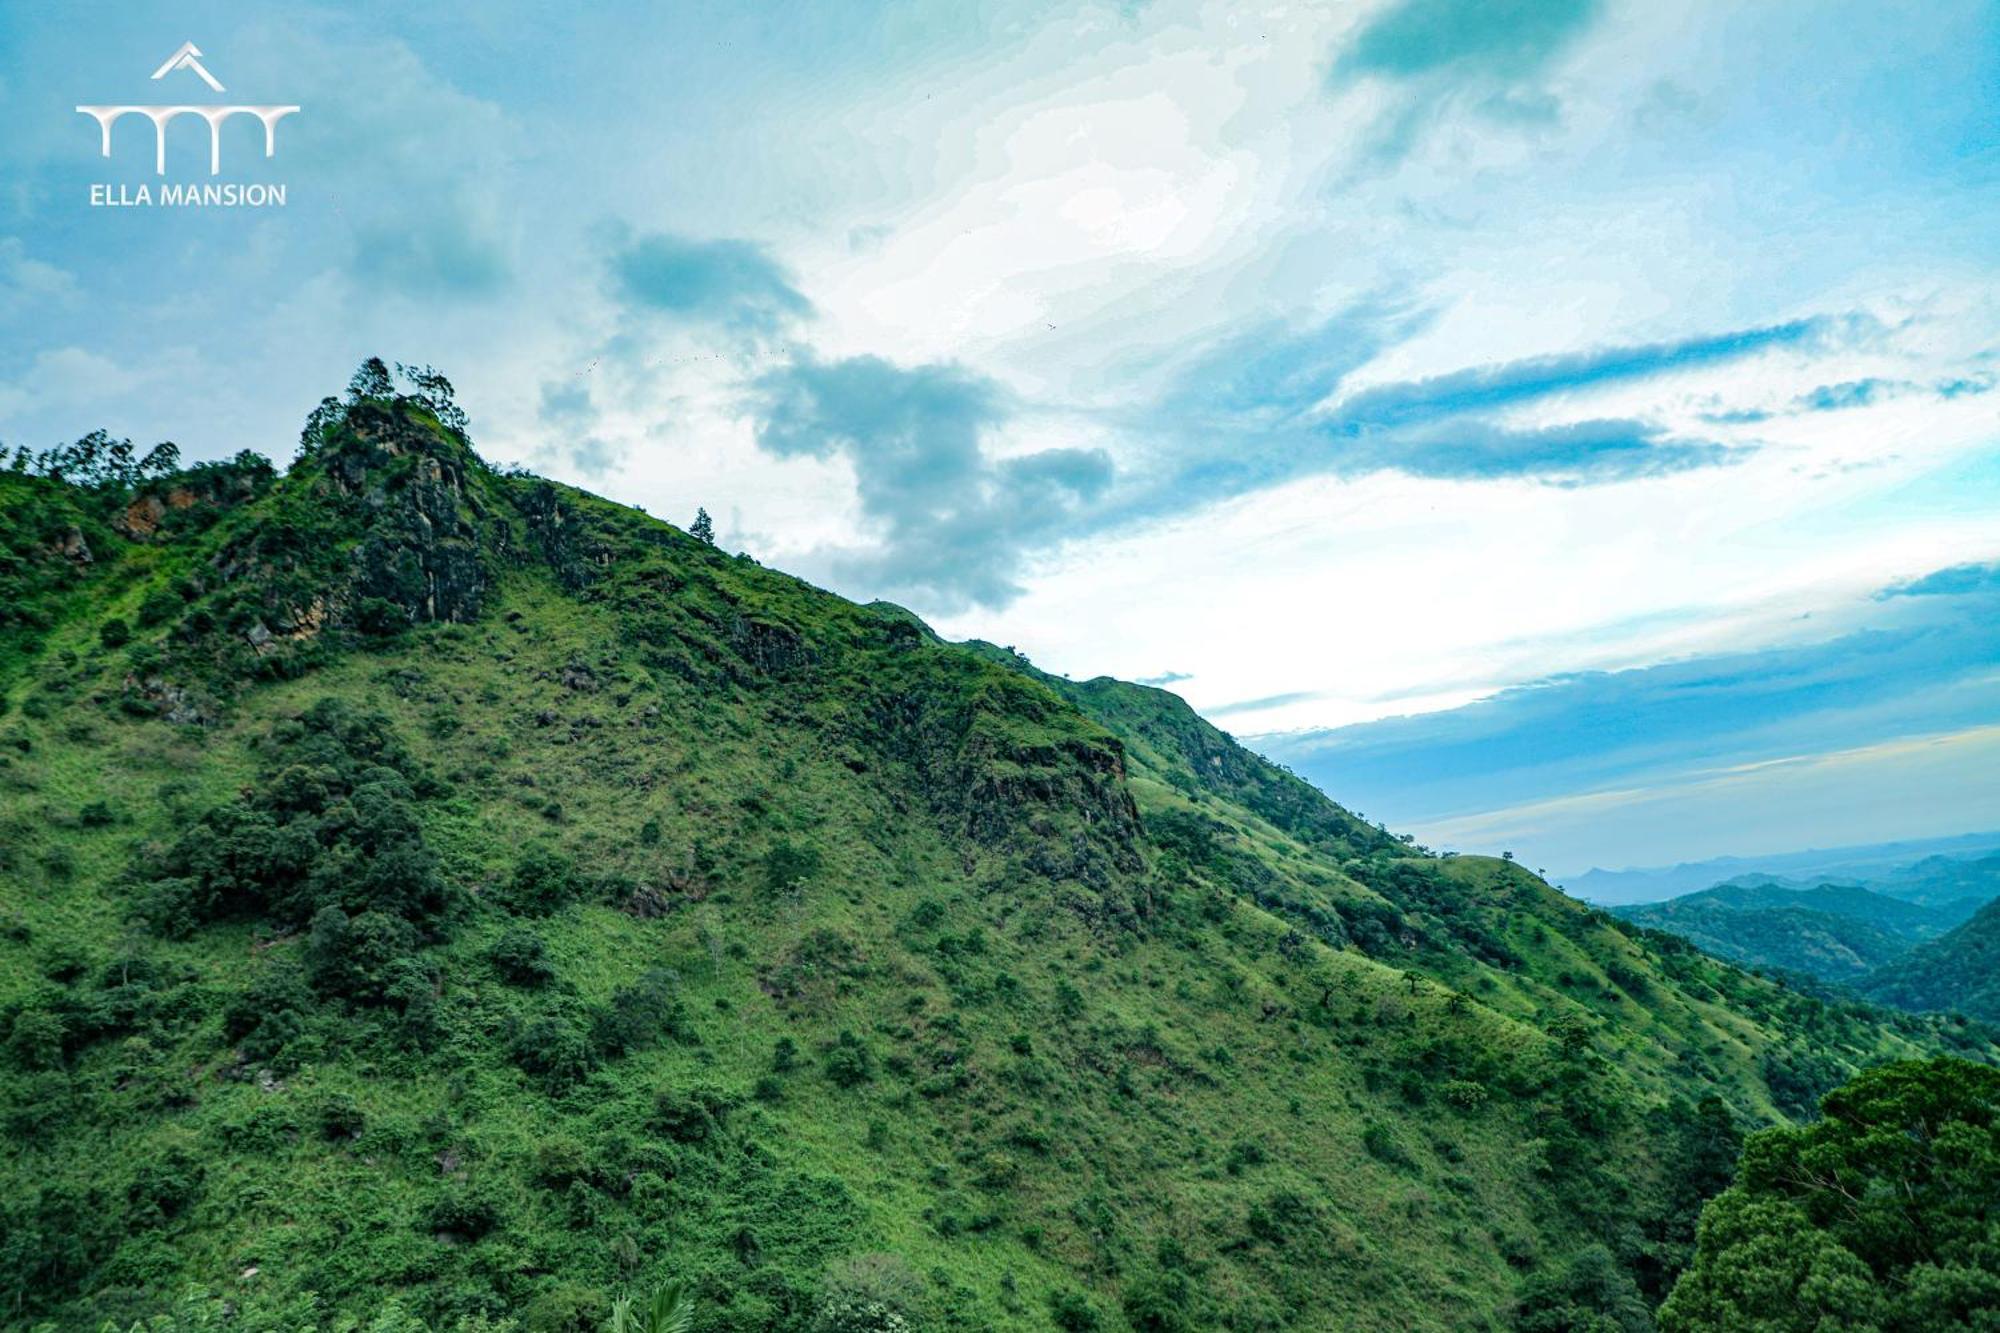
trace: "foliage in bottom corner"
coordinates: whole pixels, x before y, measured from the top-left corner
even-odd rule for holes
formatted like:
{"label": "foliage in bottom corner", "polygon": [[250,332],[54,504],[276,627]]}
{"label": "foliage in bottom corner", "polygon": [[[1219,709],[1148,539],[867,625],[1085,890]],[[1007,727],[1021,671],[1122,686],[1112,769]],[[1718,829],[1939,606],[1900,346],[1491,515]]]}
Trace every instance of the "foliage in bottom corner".
{"label": "foliage in bottom corner", "polygon": [[1806,1127],[1769,1129],[1747,1141],[1736,1184],[1712,1202],[1702,1217],[1696,1259],[1659,1313],[1666,1333],[1811,1333],[1832,1328],[1854,1333],[2000,1328],[2000,1071],[1948,1057],[1892,1064],[1862,1074],[1824,1099],[1822,1119]]}

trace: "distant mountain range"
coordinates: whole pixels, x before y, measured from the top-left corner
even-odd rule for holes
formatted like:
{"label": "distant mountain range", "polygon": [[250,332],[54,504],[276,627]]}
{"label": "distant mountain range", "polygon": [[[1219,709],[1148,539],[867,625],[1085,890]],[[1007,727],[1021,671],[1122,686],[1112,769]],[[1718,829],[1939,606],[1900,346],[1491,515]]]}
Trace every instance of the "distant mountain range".
{"label": "distant mountain range", "polygon": [[1636,923],[1682,935],[1709,953],[1744,964],[1803,972],[1828,980],[1851,981],[1902,956],[1918,943],[1939,937],[1971,915],[1980,905],[1976,898],[1941,906],[1919,905],[1856,886],[1831,884],[1809,889],[1790,888],[1780,883],[1736,881],[1665,902],[1613,908],[1614,914]]}
{"label": "distant mountain range", "polygon": [[2000,853],[1967,856],[1931,855],[1854,880],[1814,883],[1767,873],[1745,874],[1703,890],[1658,902],[1612,906],[1611,913],[1636,924],[1678,934],[1715,956],[1749,966],[1793,971],[1848,985],[1882,1003],[1917,1011],[1954,1011],[2000,1021],[2000,863]]}
{"label": "distant mountain range", "polygon": [[1911,870],[1934,857],[1961,862],[2000,850],[2000,830],[1932,839],[1910,840],[1751,857],[1728,856],[1670,866],[1613,870],[1595,868],[1577,874],[1556,876],[1557,882],[1573,896],[1601,906],[1658,902],[1748,877],[1786,881],[1809,887],[1824,883],[1865,883],[1900,870]]}

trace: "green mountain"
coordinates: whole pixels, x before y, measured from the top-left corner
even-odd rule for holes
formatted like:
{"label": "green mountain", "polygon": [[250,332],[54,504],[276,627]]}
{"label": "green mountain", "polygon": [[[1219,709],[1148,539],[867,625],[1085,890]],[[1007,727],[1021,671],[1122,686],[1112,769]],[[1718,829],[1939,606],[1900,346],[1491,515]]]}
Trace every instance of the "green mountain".
{"label": "green mountain", "polygon": [[1858,982],[1862,993],[1878,1002],[1913,1011],[1955,1012],[1989,1021],[2000,1020],[2000,902],[1989,902],[1968,920],[1940,938],[1918,946]]}
{"label": "green mountain", "polygon": [[615,1293],[688,1280],[700,1330],[1643,1329],[1692,1252],[1700,1203],[1725,1185],[1741,1130],[1795,1119],[1856,1069],[1945,1050],[2000,1060],[1983,1028],[1806,996],[1573,901],[1505,859],[1437,857],[1362,821],[1213,729],[1171,694],[1118,682],[1053,680],[1001,648],[945,643],[903,609],[850,603],[627,508],[477,459],[442,377],[419,371],[406,393],[377,362],[319,408],[283,477],[255,457],[190,469],[95,436],[0,477],[0,1037],[0,1308],[9,1327],[318,1328],[597,1329]]}
{"label": "green mountain", "polygon": [[1784,969],[1831,981],[1851,981],[1903,955],[1913,944],[1939,936],[1969,915],[1977,903],[1963,900],[1949,906],[1925,907],[1855,886],[1829,884],[1807,889],[1794,889],[1766,879],[1746,879],[1663,902],[1611,908],[1614,915],[1636,924],[1681,935],[1708,953],[1746,966]]}

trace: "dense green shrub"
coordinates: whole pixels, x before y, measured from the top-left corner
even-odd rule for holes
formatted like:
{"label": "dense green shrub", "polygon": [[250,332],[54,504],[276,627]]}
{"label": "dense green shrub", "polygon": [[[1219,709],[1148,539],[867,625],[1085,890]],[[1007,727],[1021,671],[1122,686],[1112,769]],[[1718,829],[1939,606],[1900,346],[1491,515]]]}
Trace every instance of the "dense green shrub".
{"label": "dense green shrub", "polygon": [[541,986],[554,979],[556,973],[542,938],[526,928],[512,927],[505,931],[488,950],[488,958],[501,978],[512,985],[526,987]]}
{"label": "dense green shrub", "polygon": [[67,1028],[60,1015],[42,1009],[28,1008],[15,1015],[7,1041],[7,1048],[13,1059],[24,1068],[32,1070],[48,1070],[59,1066],[63,1056]]}
{"label": "dense green shrub", "polygon": [[512,1043],[513,1057],[520,1066],[555,1091],[565,1090],[589,1075],[596,1062],[596,1054],[588,1035],[580,1025],[564,1014],[551,1012],[541,1015],[524,1026]]}
{"label": "dense green shrub", "polygon": [[536,845],[529,848],[516,865],[508,887],[508,901],[515,911],[531,916],[546,916],[583,897],[584,887],[571,861],[551,847]]}
{"label": "dense green shrub", "polygon": [[1652,1333],[1652,1315],[1628,1272],[1603,1245],[1591,1245],[1578,1253],[1557,1270],[1532,1274],[1524,1285],[1514,1324],[1519,1333]]}
{"label": "dense green shrub", "polygon": [[827,1078],[838,1086],[849,1089],[873,1078],[874,1061],[866,1045],[851,1031],[842,1031],[826,1052],[823,1061],[823,1068]]}
{"label": "dense green shrub", "polygon": [[410,967],[422,967],[416,956],[418,941],[416,929],[405,919],[374,910],[350,918],[337,906],[326,906],[314,916],[305,953],[309,978],[318,992],[367,1004],[382,1003]]}
{"label": "dense green shrub", "polygon": [[1082,1292],[1066,1289],[1052,1293],[1050,1299],[1050,1316],[1055,1327],[1066,1333],[1094,1333],[1102,1327],[1102,1318],[1094,1304]]}
{"label": "dense green shrub", "polygon": [[782,839],[766,853],[762,865],[764,887],[773,895],[794,892],[819,873],[822,857],[816,848],[795,843],[789,839]]}
{"label": "dense green shrub", "polygon": [[665,968],[652,968],[633,983],[615,991],[608,1004],[593,1017],[592,1038],[599,1051],[612,1058],[664,1039],[684,1040],[691,1035],[675,975]]}
{"label": "dense green shrub", "polygon": [[230,998],[223,1011],[225,1037],[238,1044],[246,1058],[259,1063],[284,1062],[288,1049],[304,1035],[316,1011],[316,1000],[301,968],[285,963],[268,964],[246,989]]}
{"label": "dense green shrub", "polygon": [[430,937],[445,930],[456,897],[441,876],[420,824],[418,788],[428,784],[390,733],[386,717],[325,699],[295,721],[275,727],[267,751],[270,757],[263,784],[243,799],[209,810],[153,866],[142,896],[142,912],[157,929],[179,936],[208,921],[262,916],[281,926],[301,928],[328,905],[356,915],[375,911],[405,920]]}
{"label": "dense green shrub", "polygon": [[1178,1272],[1164,1272],[1144,1275],[1131,1282],[1123,1302],[1124,1311],[1135,1333],[1193,1333],[1199,1326],[1195,1321],[1195,1290],[1185,1275]]}
{"label": "dense green shrub", "polygon": [[160,586],[150,590],[142,600],[136,617],[141,625],[149,628],[164,624],[179,614],[185,604],[180,596],[170,587]]}
{"label": "dense green shrub", "polygon": [[649,1126],[655,1132],[676,1143],[698,1143],[706,1141],[719,1132],[737,1100],[734,1096],[711,1087],[699,1085],[687,1088],[662,1090],[655,1099]]}

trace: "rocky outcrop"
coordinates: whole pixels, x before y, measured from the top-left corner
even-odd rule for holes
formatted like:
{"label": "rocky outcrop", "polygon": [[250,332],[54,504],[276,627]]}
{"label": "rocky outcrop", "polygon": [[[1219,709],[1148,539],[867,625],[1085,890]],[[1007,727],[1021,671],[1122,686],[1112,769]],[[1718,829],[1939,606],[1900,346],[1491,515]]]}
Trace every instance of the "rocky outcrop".
{"label": "rocky outcrop", "polygon": [[812,652],[799,632],[787,625],[737,615],[729,625],[730,646],[748,665],[765,674],[784,675],[812,661]]}
{"label": "rocky outcrop", "polygon": [[217,715],[213,702],[195,691],[157,676],[140,677],[128,676],[124,682],[126,705],[131,711],[151,714],[176,725],[202,726],[214,723]]}
{"label": "rocky outcrop", "polygon": [[[345,430],[314,458],[318,470],[287,493],[262,522],[238,532],[217,552],[199,583],[207,599],[199,610],[204,619],[243,640],[259,656],[282,655],[287,648],[339,628],[379,637],[419,624],[473,621],[483,609],[509,541],[506,522],[485,520],[483,468],[462,443],[440,436],[432,425],[387,408],[366,404],[349,414]],[[120,520],[142,537],[174,528],[177,511],[230,501],[247,482],[220,472],[206,495],[199,485],[136,498]]]}
{"label": "rocky outcrop", "polygon": [[94,555],[81,529],[72,524],[48,544],[48,554],[79,566],[88,565],[94,563]]}
{"label": "rocky outcrop", "polygon": [[517,500],[538,553],[567,592],[580,592],[592,586],[615,561],[614,551],[572,503],[566,502],[556,485],[543,481],[531,484]]}
{"label": "rocky outcrop", "polygon": [[477,502],[468,485],[469,454],[431,432],[383,411],[350,416],[355,440],[328,460],[327,479],[341,494],[371,511],[367,535],[356,551],[346,607],[351,619],[369,605],[385,603],[399,610],[409,623],[466,622],[476,619],[493,582],[477,521]]}
{"label": "rocky outcrop", "polygon": [[226,511],[255,499],[271,481],[272,473],[263,460],[246,461],[241,457],[234,463],[206,464],[188,471],[155,488],[144,490],[133,496],[109,523],[125,539],[144,542],[158,540],[164,533],[193,521],[198,526]]}
{"label": "rocky outcrop", "polygon": [[943,823],[983,846],[1016,854],[1039,873],[1106,888],[1114,873],[1141,869],[1139,814],[1127,785],[1122,744],[1074,714],[1062,701],[1026,681],[996,675],[976,682],[936,681],[879,695],[873,712],[877,747],[914,770],[927,800]]}
{"label": "rocky outcrop", "polygon": [[[157,534],[170,509],[170,501],[185,498],[191,502],[191,493],[177,488],[164,496],[152,493],[143,494],[133,499],[119,515],[113,518],[111,525],[123,535],[134,540],[148,540]],[[183,504],[175,507],[187,507]]]}
{"label": "rocky outcrop", "polygon": [[379,599],[398,607],[411,623],[466,622],[476,619],[492,582],[474,526],[459,515],[457,491],[452,479],[431,460],[420,460],[427,474],[403,488],[397,504],[377,524],[357,552],[351,590],[355,599]]}

